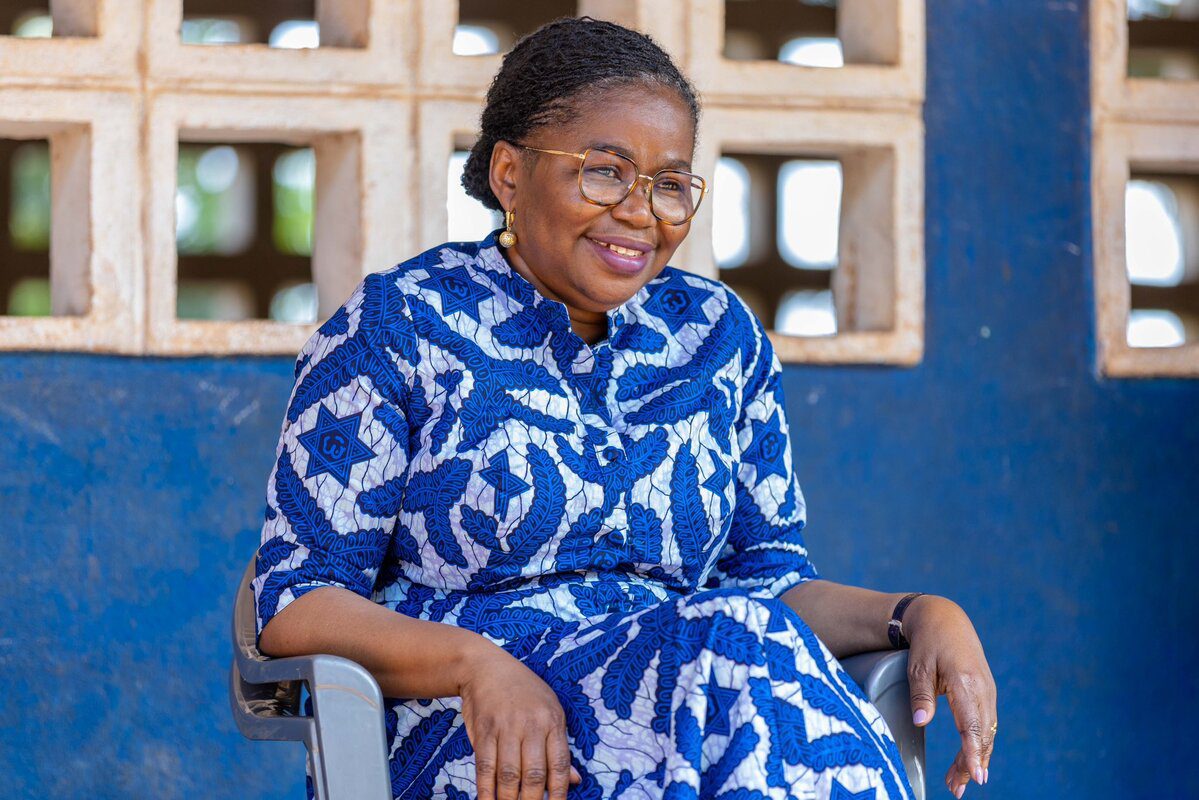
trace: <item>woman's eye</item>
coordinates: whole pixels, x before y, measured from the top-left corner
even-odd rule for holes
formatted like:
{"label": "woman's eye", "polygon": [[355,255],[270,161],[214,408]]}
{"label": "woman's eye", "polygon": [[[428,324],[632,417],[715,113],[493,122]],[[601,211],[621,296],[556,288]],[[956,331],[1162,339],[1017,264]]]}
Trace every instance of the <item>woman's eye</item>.
{"label": "woman's eye", "polygon": [[657,183],[655,188],[659,191],[668,192],[681,192],[683,187],[678,181],[672,180],[664,180]]}
{"label": "woman's eye", "polygon": [[612,166],[596,166],[588,168],[588,173],[599,177],[619,180],[621,177],[619,169]]}

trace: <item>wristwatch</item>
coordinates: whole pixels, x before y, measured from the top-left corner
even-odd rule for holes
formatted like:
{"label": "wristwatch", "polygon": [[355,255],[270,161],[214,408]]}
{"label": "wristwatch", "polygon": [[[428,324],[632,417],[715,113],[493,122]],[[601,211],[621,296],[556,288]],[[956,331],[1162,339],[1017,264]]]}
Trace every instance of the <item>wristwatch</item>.
{"label": "wristwatch", "polygon": [[888,637],[893,649],[910,649],[910,643],[904,635],[902,628],[902,617],[909,604],[916,598],[926,593],[917,592],[905,595],[896,605],[888,625]]}

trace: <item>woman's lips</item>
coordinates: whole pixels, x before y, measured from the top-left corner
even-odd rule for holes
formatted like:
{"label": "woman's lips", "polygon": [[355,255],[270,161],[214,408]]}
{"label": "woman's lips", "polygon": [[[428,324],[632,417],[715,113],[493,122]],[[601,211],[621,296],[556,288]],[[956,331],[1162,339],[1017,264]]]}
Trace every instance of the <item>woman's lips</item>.
{"label": "woman's lips", "polygon": [[[622,274],[630,275],[638,273],[648,265],[652,249],[646,250],[647,245],[640,243],[613,241],[609,243],[600,240],[588,238],[588,242],[593,246],[599,256],[609,268]],[[610,244],[620,249],[613,249]]]}

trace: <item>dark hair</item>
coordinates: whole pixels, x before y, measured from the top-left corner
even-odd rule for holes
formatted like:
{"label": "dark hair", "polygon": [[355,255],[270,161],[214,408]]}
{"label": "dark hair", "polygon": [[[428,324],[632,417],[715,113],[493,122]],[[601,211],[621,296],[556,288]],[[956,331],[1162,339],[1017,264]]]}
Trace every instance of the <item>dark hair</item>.
{"label": "dark hair", "polygon": [[645,83],[675,89],[688,108],[694,125],[698,125],[699,105],[695,90],[663,49],[648,36],[613,23],[584,16],[554,20],[523,38],[507,53],[489,88],[481,120],[481,133],[467,160],[461,181],[467,193],[493,210],[503,210],[490,187],[489,173],[492,151],[497,140],[519,143],[532,131],[546,124],[566,122],[572,117],[573,103],[583,95],[625,84]]}

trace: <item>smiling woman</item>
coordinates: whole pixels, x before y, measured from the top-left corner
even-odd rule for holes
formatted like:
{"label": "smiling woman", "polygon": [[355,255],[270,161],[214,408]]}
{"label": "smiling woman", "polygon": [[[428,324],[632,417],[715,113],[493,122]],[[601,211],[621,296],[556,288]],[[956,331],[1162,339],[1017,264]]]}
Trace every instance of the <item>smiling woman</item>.
{"label": "smiling woman", "polygon": [[[472,196],[505,215],[505,229],[475,243],[442,245],[367,278],[303,348],[270,482],[255,587],[261,650],[272,655],[332,652],[370,668],[385,694],[394,797],[508,800],[583,798],[910,798],[914,796],[887,723],[833,657],[889,647],[887,619],[902,596],[820,580],[804,546],[805,502],[793,466],[777,358],[761,323],[726,285],[668,266],[708,188],[691,167],[699,110],[693,88],[649,37],[613,24],[582,18],[558,20],[523,39],[507,56],[488,94],[481,135],[464,168],[464,185]],[[913,706],[923,724],[948,686],[964,744],[945,782],[959,796],[970,776],[983,783],[993,735],[994,685],[969,619],[949,600],[920,594],[898,630],[911,642]]]}

